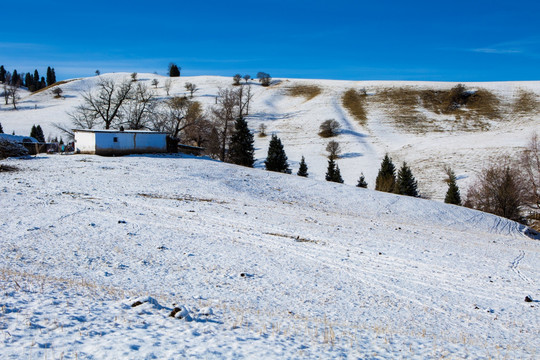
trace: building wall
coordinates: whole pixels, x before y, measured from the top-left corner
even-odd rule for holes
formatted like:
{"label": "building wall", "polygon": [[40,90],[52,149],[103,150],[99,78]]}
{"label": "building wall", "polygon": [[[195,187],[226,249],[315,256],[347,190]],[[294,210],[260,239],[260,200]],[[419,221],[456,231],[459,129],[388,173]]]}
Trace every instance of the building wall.
{"label": "building wall", "polygon": [[75,144],[75,151],[79,153],[88,154],[95,154],[96,146],[95,133],[91,132],[74,132]]}
{"label": "building wall", "polygon": [[167,151],[166,140],[166,135],[158,133],[141,133],[119,132],[95,132],[96,137],[95,141],[96,145],[95,149],[95,153],[99,155],[118,155],[142,153],[163,153]]}

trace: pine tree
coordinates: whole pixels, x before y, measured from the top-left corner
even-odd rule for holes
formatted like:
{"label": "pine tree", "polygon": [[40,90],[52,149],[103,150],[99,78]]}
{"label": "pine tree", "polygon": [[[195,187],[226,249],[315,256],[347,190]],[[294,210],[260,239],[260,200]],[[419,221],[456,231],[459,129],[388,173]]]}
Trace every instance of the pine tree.
{"label": "pine tree", "polygon": [[367,181],[366,183],[364,175],[362,172],[361,175],[356,186],[362,188],[367,188],[368,186]]}
{"label": "pine tree", "polygon": [[4,82],[6,78],[6,74],[7,72],[2,64],[0,67],[0,82]]}
{"label": "pine tree", "polygon": [[40,89],[40,81],[39,74],[37,69],[35,69],[33,77],[33,81],[34,91],[36,91]]}
{"label": "pine tree", "polygon": [[36,127],[34,124],[31,129],[30,136],[31,137],[36,138],[37,140]]}
{"label": "pine tree", "polygon": [[52,71],[51,67],[48,67],[47,70],[46,78],[46,82],[47,86],[49,86],[55,83],[55,78],[53,70]]}
{"label": "pine tree", "polygon": [[418,197],[417,182],[414,177],[411,170],[407,165],[405,161],[403,164],[398,173],[396,193],[409,196]]}
{"label": "pine tree", "polygon": [[176,64],[172,63],[169,66],[169,76],[172,77],[180,77],[180,69]]}
{"label": "pine tree", "polygon": [[42,129],[40,125],[33,125],[29,136],[34,138],[39,142],[45,142],[44,134]]}
{"label": "pine tree", "polygon": [[395,167],[390,157],[386,154],[381,164],[381,167],[379,171],[376,179],[375,190],[387,192],[394,192],[396,180],[395,171]]}
{"label": "pine tree", "polygon": [[3,134],[4,133],[1,123],[0,124],[0,134]]}
{"label": "pine tree", "polygon": [[459,205],[461,205],[461,201],[460,192],[456,182],[457,180],[455,173],[449,168],[446,170],[448,175],[448,179],[446,180],[448,184],[448,189],[445,198],[445,203]]}
{"label": "pine tree", "polygon": [[297,173],[298,176],[307,177],[308,177],[308,167],[305,161],[305,160],[304,156],[302,156],[298,172]]}
{"label": "pine tree", "polygon": [[34,90],[33,78],[31,74],[30,73],[26,73],[25,78],[25,82],[26,86],[30,92],[33,92]]}
{"label": "pine tree", "polygon": [[39,88],[42,89],[46,87],[46,85],[47,87],[46,82],[44,77],[41,77],[41,80]]}
{"label": "pine tree", "polygon": [[11,81],[11,85],[16,86],[19,84],[20,78],[19,74],[18,74],[16,69],[15,69],[12,74]]}
{"label": "pine tree", "polygon": [[253,136],[248,127],[247,121],[242,117],[238,117],[235,123],[235,129],[233,134],[231,137],[229,147],[229,161],[231,163],[248,167],[253,167],[254,161],[254,141]]}
{"label": "pine tree", "polygon": [[337,165],[333,159],[329,159],[328,162],[328,167],[325,179],[332,182],[342,183],[344,182],[340,174],[340,170],[338,165]]}
{"label": "pine tree", "polygon": [[265,166],[267,170],[271,171],[287,173],[289,172],[289,166],[287,162],[287,157],[284,150],[280,139],[273,133],[269,145],[267,157],[265,161]]}
{"label": "pine tree", "polygon": [[44,133],[40,125],[37,125],[36,128],[36,139],[40,142],[44,143],[45,141]]}

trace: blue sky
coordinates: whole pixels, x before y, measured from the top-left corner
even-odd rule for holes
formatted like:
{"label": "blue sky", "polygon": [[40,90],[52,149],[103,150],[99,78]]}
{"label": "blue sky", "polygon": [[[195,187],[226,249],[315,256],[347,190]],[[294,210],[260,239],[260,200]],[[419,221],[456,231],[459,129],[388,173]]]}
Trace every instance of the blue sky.
{"label": "blue sky", "polygon": [[0,63],[9,70],[32,71],[36,68],[43,74],[48,66],[54,66],[58,80],[93,75],[97,68],[102,72],[156,72],[165,76],[169,62],[176,62],[182,69],[182,75],[215,75],[232,76],[237,73],[254,75],[262,70],[276,77],[366,80],[495,81],[518,80],[540,80],[540,4],[536,1],[379,1],[319,0],[185,1],[101,1],[20,1],[3,3],[0,31]]}

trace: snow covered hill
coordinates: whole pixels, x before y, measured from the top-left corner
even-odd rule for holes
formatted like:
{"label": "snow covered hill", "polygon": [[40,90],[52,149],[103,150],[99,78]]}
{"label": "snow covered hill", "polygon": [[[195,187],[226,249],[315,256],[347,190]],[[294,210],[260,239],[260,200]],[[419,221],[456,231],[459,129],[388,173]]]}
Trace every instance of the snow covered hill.
{"label": "snow covered hill", "polygon": [[[133,156],[114,158],[80,155],[54,155],[4,161],[21,171],[0,173],[0,288],[0,352],[3,358],[277,358],[535,358],[539,356],[540,302],[540,242],[524,236],[525,228],[511,221],[461,207],[367,190],[345,185],[229,165],[206,159],[178,156]],[[533,302],[523,301],[528,294]]]}
{"label": "snow covered hill", "polygon": [[[341,134],[334,139],[342,145],[343,152],[338,164],[346,184],[355,184],[363,171],[372,189],[382,156],[388,152],[397,166],[406,160],[418,180],[421,193],[426,197],[442,200],[446,190],[444,166],[450,165],[457,174],[459,186],[465,190],[488,159],[504,154],[513,155],[525,145],[533,132],[538,130],[540,103],[540,82],[464,83],[468,92],[484,91],[489,101],[474,109],[465,109],[458,114],[443,114],[435,107],[437,99],[428,100],[438,91],[448,91],[458,83],[385,81],[350,81],[275,79],[271,87],[265,88],[252,80],[254,96],[248,121],[250,127],[255,133],[262,122],[266,125],[269,133],[275,133],[281,138],[293,169],[297,170],[301,156],[305,156],[311,177],[324,180],[327,167],[326,146],[329,140],[318,136],[320,123],[333,118],[341,124]],[[93,88],[100,77],[71,80],[59,85],[63,90],[63,99],[54,99],[51,89],[35,94],[23,94],[17,112],[4,105],[0,108],[1,121],[5,132],[28,135],[33,124],[40,124],[46,135],[61,135],[51,124],[58,123],[70,125],[69,114],[81,101],[81,92]],[[207,109],[213,105],[218,89],[231,86],[232,78],[209,76],[172,78],[171,95],[186,94],[185,83],[194,83],[199,89],[195,94],[195,100],[200,101]],[[367,95],[364,106],[368,118],[360,123],[342,104],[342,95],[350,89],[366,91]],[[138,74],[138,79],[150,86],[153,79],[160,81],[155,93],[162,98],[166,96],[164,85],[166,77],[153,74]],[[312,98],[290,95],[290,88],[305,85],[319,88],[320,94]],[[267,152],[269,139],[256,137],[257,166],[262,167]],[[127,72],[99,76],[120,81],[131,78]]]}

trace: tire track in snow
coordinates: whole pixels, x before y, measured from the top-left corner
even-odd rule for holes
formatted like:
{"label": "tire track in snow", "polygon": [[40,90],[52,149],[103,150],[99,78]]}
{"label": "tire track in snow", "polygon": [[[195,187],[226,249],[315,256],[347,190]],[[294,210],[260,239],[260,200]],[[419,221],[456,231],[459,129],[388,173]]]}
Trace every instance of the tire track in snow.
{"label": "tire track in snow", "polygon": [[519,278],[520,278],[527,283],[532,285],[532,281],[520,271],[519,266],[521,262],[524,258],[526,253],[522,250],[520,250],[518,256],[514,259],[512,261],[510,267],[513,272],[517,274]]}

